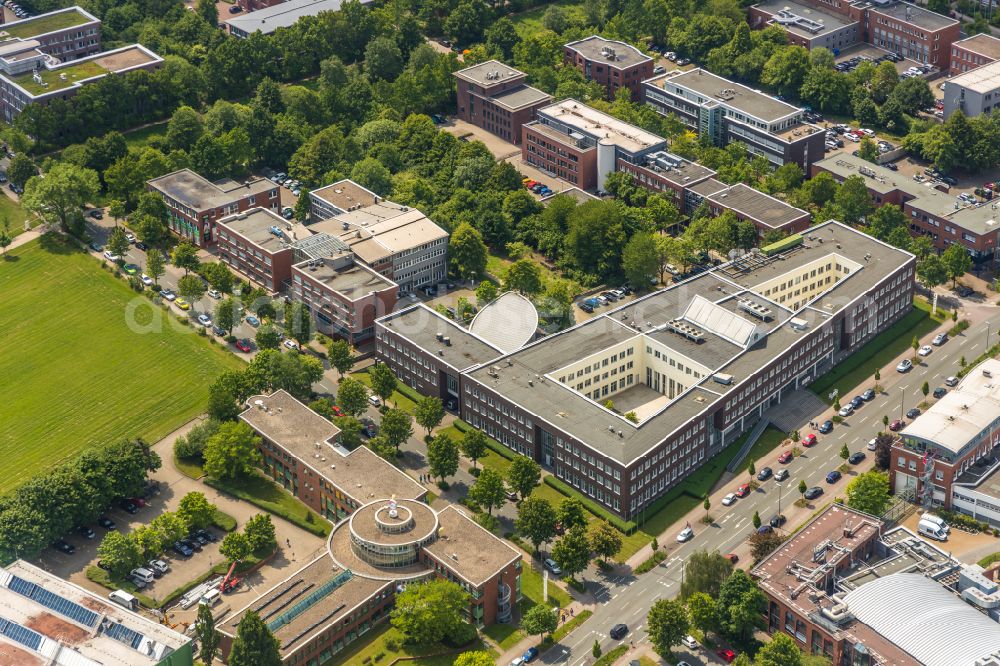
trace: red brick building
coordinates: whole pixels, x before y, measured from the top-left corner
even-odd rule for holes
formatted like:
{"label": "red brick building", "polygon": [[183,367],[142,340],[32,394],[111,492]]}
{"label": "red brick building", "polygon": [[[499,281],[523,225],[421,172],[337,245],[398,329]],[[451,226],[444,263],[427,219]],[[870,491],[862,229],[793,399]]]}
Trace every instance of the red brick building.
{"label": "red brick building", "polygon": [[534,120],[537,109],[551,104],[552,96],[525,84],[526,74],[495,60],[491,60],[455,72],[457,88],[457,116],[510,142],[520,144],[522,137],[521,125]]}
{"label": "red brick building", "polygon": [[295,226],[268,209],[255,208],[219,220],[217,246],[220,259],[236,271],[273,293],[277,293],[290,278],[294,252],[289,242],[295,239]]}
{"label": "red brick building", "polygon": [[632,101],[641,101],[642,95],[641,82],[653,75],[653,59],[628,43],[608,39],[595,35],[587,38],[569,43],[564,46],[564,62],[579,69],[587,81],[593,81],[605,87],[607,100],[614,100],[620,87],[630,89]]}
{"label": "red brick building", "polygon": [[950,66],[950,75],[953,76],[967,72],[1000,59],[1000,39],[988,34],[982,33],[952,43]]}

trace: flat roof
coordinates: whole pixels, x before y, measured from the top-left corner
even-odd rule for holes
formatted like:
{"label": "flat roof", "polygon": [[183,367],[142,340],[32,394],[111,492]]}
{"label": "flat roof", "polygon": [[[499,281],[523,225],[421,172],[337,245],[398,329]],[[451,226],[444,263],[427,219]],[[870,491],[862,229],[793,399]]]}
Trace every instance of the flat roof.
{"label": "flat roof", "polygon": [[[597,35],[592,36],[565,44],[565,48],[574,50],[589,60],[602,62],[621,70],[653,59],[629,43],[607,39]],[[613,58],[610,52],[605,49],[613,49]]]}
{"label": "flat roof", "polygon": [[636,165],[657,173],[657,177],[667,181],[679,187],[693,187],[694,184],[716,175],[716,171],[696,162],[685,159],[666,151],[659,151],[645,155],[645,163]]}
{"label": "flat roof", "polygon": [[742,215],[771,228],[778,229],[809,216],[808,212],[790,205],[772,196],[741,183],[708,197],[709,201],[713,202],[721,206],[730,208]]}
{"label": "flat roof", "polygon": [[310,197],[322,200],[341,210],[346,211],[359,207],[364,207],[376,204],[380,201],[380,197],[366,188],[349,179],[344,179],[309,192]]}
{"label": "flat roof", "polygon": [[[772,15],[772,19],[775,24],[794,34],[809,40],[840,30],[851,25],[856,25],[860,21],[851,21],[840,15],[791,0],[767,0],[752,6],[757,9]],[[816,29],[816,24],[821,24],[822,28]],[[796,18],[806,19],[804,21],[796,21]]]}
{"label": "flat roof", "polygon": [[322,283],[352,301],[365,297],[373,292],[386,290],[397,286],[395,283],[364,265],[344,257],[325,257],[302,262],[294,266],[305,275]]}
{"label": "flat roof", "polygon": [[971,52],[986,56],[995,59],[1000,59],[1000,39],[986,33],[980,33],[954,42],[953,46],[960,47]]}
{"label": "flat roof", "polygon": [[659,145],[665,145],[666,139],[597,110],[571,98],[568,98],[537,110],[538,116],[543,115],[574,130],[581,132],[600,141],[606,140],[623,149],[632,152],[638,152]]}
{"label": "flat roof", "polygon": [[1000,416],[1000,360],[988,359],[968,372],[960,383],[904,428],[900,434],[904,438],[911,437],[933,443],[950,452],[957,453],[991,426]]}
{"label": "flat roof", "polygon": [[669,85],[679,86],[687,89],[704,98],[705,102],[713,101],[721,105],[725,105],[767,122],[773,122],[799,112],[799,108],[764,93],[716,75],[701,67],[686,71],[676,70],[648,80],[644,83],[668,90]]}
{"label": "flat roof", "polygon": [[45,665],[66,666],[135,666],[145,664],[153,665],[169,660],[169,655],[190,643],[191,639],[159,623],[146,618],[25,561],[18,560],[0,570],[0,653],[3,663],[21,666]]}
{"label": "flat roof", "polygon": [[28,18],[0,24],[0,39],[12,39],[17,38],[26,39],[40,37],[51,33],[92,23],[99,23],[99,19],[79,6],[73,6],[52,11]]}
{"label": "flat roof", "polygon": [[355,609],[393,584],[384,580],[376,580],[353,575],[351,571],[341,569],[325,553],[267,591],[247,606],[218,621],[217,630],[235,638],[239,622],[249,610],[256,611],[280,643],[280,652],[284,658],[299,648],[310,643],[310,637],[324,632],[351,614]]}
{"label": "flat roof", "polygon": [[953,94],[949,89],[953,86],[966,89],[974,92],[983,94],[992,92],[1000,88],[1000,62],[993,62],[953,77],[946,82],[946,88],[949,94]]}
{"label": "flat roof", "polygon": [[494,85],[507,80],[517,79],[525,76],[524,72],[497,60],[493,59],[453,72],[453,76],[482,86]]}
{"label": "flat roof", "polygon": [[907,2],[895,2],[891,4],[883,5],[873,2],[867,4],[869,11],[876,12],[892,18],[901,22],[910,24],[928,31],[936,31],[954,25],[958,25],[959,21]]}
{"label": "flat roof", "polygon": [[560,196],[567,196],[572,198],[579,204],[600,199],[594,195],[574,186],[575,187],[568,187],[558,192],[546,196],[541,199],[541,202],[546,205],[550,204],[555,197]]}
{"label": "flat roof", "polygon": [[712,177],[697,183],[688,189],[692,192],[706,198],[717,193],[727,190],[730,186]]}
{"label": "flat roof", "polygon": [[[218,224],[241,236],[258,247],[271,253],[290,248],[290,244],[298,240],[311,237],[312,233],[304,225],[289,222],[269,209],[256,207],[240,213],[220,219]],[[277,228],[283,236],[278,236],[273,232],[272,228]]]}
{"label": "flat roof", "polygon": [[496,103],[506,108],[514,110],[552,100],[552,96],[545,92],[533,87],[525,85],[509,90],[498,93],[490,98]]}
{"label": "flat roof", "polygon": [[[315,16],[322,12],[328,12],[339,11],[342,5],[342,0],[290,0],[279,4],[227,19],[224,24],[247,33],[259,31],[265,34],[269,34],[280,28],[289,27],[305,16]],[[364,5],[369,4],[373,0],[362,0],[360,4]]]}
{"label": "flat roof", "polygon": [[35,80],[32,71],[14,76],[0,74],[34,97],[41,97],[84,84],[112,73],[119,73],[163,61],[160,56],[140,44],[131,44],[114,50],[99,53],[38,70],[41,83]]}
{"label": "flat roof", "polygon": [[213,183],[190,169],[182,169],[147,181],[149,185],[178,202],[198,211],[225,206],[245,196],[262,194],[278,187],[269,180],[258,178],[248,180],[245,184],[228,179]]}
{"label": "flat roof", "polygon": [[[380,323],[394,332],[410,340],[419,348],[434,353],[447,364],[459,371],[486,363],[501,356],[504,352],[422,303],[418,304],[396,311],[380,319]],[[439,338],[448,338],[448,343]]]}
{"label": "flat roof", "polygon": [[463,510],[454,505],[449,505],[437,514],[439,529],[438,539],[424,546],[426,550],[474,586],[482,585],[502,569],[521,558],[520,553],[472,520]]}
{"label": "flat roof", "polygon": [[448,237],[448,233],[417,209],[379,198],[375,203],[357,208],[310,226],[314,232],[324,232],[337,237],[346,244],[360,257],[369,264],[373,264],[386,257],[438,240]]}

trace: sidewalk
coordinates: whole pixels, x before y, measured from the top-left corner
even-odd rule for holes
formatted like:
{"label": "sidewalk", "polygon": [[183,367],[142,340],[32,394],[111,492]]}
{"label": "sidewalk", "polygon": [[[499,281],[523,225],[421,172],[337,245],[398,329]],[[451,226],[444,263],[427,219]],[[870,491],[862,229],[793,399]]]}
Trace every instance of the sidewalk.
{"label": "sidewalk", "polygon": [[12,251],[38,238],[48,230],[48,226],[43,224],[22,233],[15,237],[10,245],[6,249],[5,254],[8,254]]}
{"label": "sidewalk", "polygon": [[[529,636],[518,643],[513,647],[500,655],[496,660],[497,664],[505,665],[524,654],[531,647],[539,647],[542,637],[538,636]],[[596,603],[585,603],[575,600],[566,607],[561,609],[559,627],[566,621],[572,620],[574,616],[584,610],[592,610],[596,607]],[[499,647],[494,643],[484,636],[486,641],[499,652]],[[569,593],[575,596],[575,591],[568,587]],[[554,649],[557,644],[553,644],[549,649]],[[581,629],[577,626],[576,630]]]}

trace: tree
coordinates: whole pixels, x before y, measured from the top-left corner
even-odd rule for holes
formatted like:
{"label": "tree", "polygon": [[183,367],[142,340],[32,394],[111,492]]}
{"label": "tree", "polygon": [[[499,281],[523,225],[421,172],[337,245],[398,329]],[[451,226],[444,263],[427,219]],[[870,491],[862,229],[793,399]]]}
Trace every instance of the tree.
{"label": "tree", "polygon": [[199,604],[195,629],[195,633],[199,646],[198,657],[205,666],[210,666],[217,654],[220,636],[215,627],[214,617],[210,606],[206,604]]}
{"label": "tree", "polygon": [[108,213],[114,220],[117,227],[119,221],[125,217],[126,213],[126,203],[120,199],[112,199],[108,205]]}
{"label": "tree", "polygon": [[543,286],[540,266],[534,261],[527,258],[516,260],[507,270],[504,282],[505,289],[511,291],[517,291],[528,296],[532,296],[541,292]]}
{"label": "tree", "polygon": [[354,359],[350,344],[345,340],[339,339],[332,341],[328,348],[328,359],[332,367],[336,368],[341,379],[351,370],[354,364]]}
{"label": "tree", "polygon": [[469,595],[456,583],[442,579],[437,579],[426,582],[408,584],[405,589],[396,596],[395,606],[390,615],[392,626],[401,632],[409,644],[428,645],[440,642],[446,637],[457,635],[461,630],[470,599]]}
{"label": "tree", "polygon": [[266,553],[274,549],[277,544],[275,530],[270,514],[261,513],[253,516],[245,523],[243,533],[247,540],[251,553],[262,554]]}
{"label": "tree", "polygon": [[681,598],[685,599],[698,592],[702,592],[714,598],[718,596],[722,583],[728,578],[732,571],[731,563],[723,557],[716,551],[711,552],[700,550],[695,552],[689,557],[685,567],[685,575],[680,591]]}
{"label": "tree", "polygon": [[556,510],[556,516],[558,521],[563,529],[568,531],[576,527],[585,527],[587,524],[586,511],[582,502],[576,498],[567,497],[561,500],[559,505]]}
{"label": "tree", "polygon": [[536,604],[523,615],[520,626],[523,631],[532,636],[546,634],[554,632],[558,625],[558,618],[554,609],[546,604]]}
{"label": "tree", "polygon": [[485,454],[487,449],[487,444],[486,435],[477,429],[470,429],[464,433],[463,438],[459,445],[462,454],[473,462],[473,468],[476,469],[477,460]]}
{"label": "tree", "polygon": [[772,636],[770,641],[762,646],[755,656],[754,666],[802,666],[802,652],[795,642],[789,635],[782,632],[775,632]]}
{"label": "tree", "polygon": [[370,80],[380,80],[393,81],[403,70],[403,56],[394,39],[384,36],[380,36],[369,41],[365,49],[364,68]]}
{"label": "tree", "polygon": [[13,239],[9,231],[10,223],[8,219],[5,216],[0,227],[0,250],[1,248],[5,257],[6,255],[6,248],[11,245]]}
{"label": "tree", "polygon": [[784,540],[782,536],[775,531],[762,533],[756,531],[749,537],[748,542],[751,548],[751,554],[756,562],[764,558],[780,545]]}
{"label": "tree", "polygon": [[591,550],[604,560],[607,560],[614,556],[621,548],[622,544],[622,536],[620,532],[613,527],[606,521],[601,520],[591,524],[588,536],[590,543]]}
{"label": "tree", "polygon": [[339,383],[337,394],[337,403],[346,414],[356,418],[366,411],[368,403],[368,391],[365,385],[359,381],[350,377],[346,377]]}
{"label": "tree", "polygon": [[418,401],[414,410],[414,416],[417,423],[427,431],[427,436],[429,437],[434,428],[440,424],[444,416],[444,408],[440,398],[433,396],[424,396]]}
{"label": "tree", "polygon": [[585,570],[590,560],[590,545],[584,527],[577,526],[567,531],[554,545],[552,549],[552,557],[565,575],[575,579],[576,574]]}
{"label": "tree", "polygon": [[114,255],[118,257],[124,257],[129,248],[129,242],[122,227],[115,227],[109,236],[107,244],[107,249]]}
{"label": "tree", "polygon": [[384,363],[378,363],[369,370],[372,390],[383,402],[387,402],[396,390],[398,384],[398,380],[388,365]]}
{"label": "tree", "polygon": [[891,433],[884,432],[880,432],[876,438],[876,442],[874,455],[876,468],[883,471],[888,470],[891,459],[891,447],[895,439]]}
{"label": "tree", "polygon": [[311,213],[311,201],[308,189],[303,187],[300,192],[299,198],[297,199],[293,208],[293,215],[295,220],[304,223],[308,220]]}
{"label": "tree", "polygon": [[8,166],[7,173],[10,183],[23,188],[29,179],[37,174],[37,169],[33,161],[28,156],[23,153],[17,153],[11,160]]}
{"label": "tree", "polygon": [[237,562],[245,560],[251,555],[252,551],[249,540],[245,534],[237,531],[233,531],[224,537],[219,549],[220,553],[231,562]]}
{"label": "tree", "polygon": [[755,530],[760,527],[762,522],[758,511],[755,511],[752,517],[752,523]]}
{"label": "tree", "polygon": [[735,569],[726,581],[722,584],[717,601],[717,606],[722,632],[731,638],[738,638],[745,639],[752,630],[764,604],[765,598],[752,579],[742,569]]}
{"label": "tree", "polygon": [[488,515],[492,515],[492,509],[502,507],[506,500],[506,492],[502,476],[496,471],[490,468],[484,468],[469,490],[468,497],[482,507],[487,509]]}
{"label": "tree", "polygon": [[226,266],[226,265],[220,262],[208,262],[203,267],[203,275],[212,287],[225,294],[231,293],[233,289],[234,276]]}
{"label": "tree", "polygon": [[867,161],[875,163],[879,156],[879,149],[876,143],[869,137],[864,137],[861,142],[859,148],[859,157]]}
{"label": "tree", "polygon": [[539,464],[527,456],[519,455],[513,459],[507,471],[507,481],[511,488],[520,495],[522,501],[527,497],[538,484],[541,476],[541,469]]}
{"label": "tree", "polygon": [[216,433],[206,441],[204,455],[205,461],[204,468],[207,475],[220,479],[234,480],[250,475],[259,462],[260,456],[258,449],[261,441],[250,426],[243,422],[228,422],[221,425]]}
{"label": "tree", "polygon": [[161,252],[155,248],[151,248],[147,254],[147,260],[145,272],[153,281],[154,285],[158,285],[158,280],[165,272],[164,258]]}
{"label": "tree", "polygon": [[398,452],[400,445],[412,436],[413,432],[412,423],[412,418],[410,414],[400,409],[389,409],[383,414],[380,429],[380,434],[385,440],[389,446],[393,447]]}
{"label": "tree", "polygon": [[622,255],[622,268],[629,283],[639,289],[644,289],[657,275],[660,264],[658,256],[656,241],[651,234],[640,233],[633,236],[625,246]]}
{"label": "tree", "polygon": [[459,655],[455,660],[453,666],[495,666],[495,661],[488,651],[466,651]]}
{"label": "tree", "polygon": [[485,272],[488,250],[480,233],[467,222],[463,222],[452,232],[449,242],[449,258],[452,272],[464,279],[477,279]]}
{"label": "tree", "polygon": [[854,175],[844,180],[834,198],[835,203],[843,212],[845,223],[852,225],[859,224],[863,218],[873,211],[873,206],[871,197],[867,189],[867,185],[861,177]]}
{"label": "tree", "polygon": [[298,301],[294,301],[284,307],[284,323],[285,331],[301,345],[305,345],[312,339],[314,331],[314,327],[311,313],[307,305]]}
{"label": "tree", "polygon": [[238,322],[239,312],[237,305],[233,298],[229,297],[219,302],[216,307],[214,313],[214,320],[216,325],[222,329],[226,330],[227,334],[231,334],[234,327]]}
{"label": "tree", "polygon": [[954,287],[958,279],[972,268],[972,260],[964,246],[958,243],[953,243],[941,254],[941,260],[945,267],[949,279],[951,279]]}
{"label": "tree", "polygon": [[489,279],[482,281],[476,288],[475,292],[477,305],[481,308],[496,298],[498,294],[497,285]]}
{"label": "tree", "polygon": [[448,434],[439,434],[428,443],[427,452],[427,459],[431,475],[444,481],[448,477],[454,475],[458,470],[459,454],[457,445]]}
{"label": "tree", "polygon": [[929,384],[926,380],[922,385],[921,387],[921,391],[924,397],[925,397],[930,393]]}
{"label": "tree", "polygon": [[188,275],[182,276],[178,282],[178,291],[179,295],[193,305],[198,302],[206,292],[206,287],[204,282],[198,275]]}
{"label": "tree", "polygon": [[279,347],[281,338],[277,329],[273,325],[265,324],[258,329],[255,335],[255,341],[258,348],[262,350],[270,349],[276,351]]}
{"label": "tree", "polygon": [[750,460],[749,462],[747,471],[752,480],[756,473],[755,464],[755,460]]}
{"label": "tree", "polygon": [[180,499],[177,511],[178,516],[189,530],[205,528],[212,523],[216,510],[216,506],[207,500],[204,494],[199,492],[190,492]]}
{"label": "tree", "polygon": [[845,442],[841,448],[839,452],[839,456],[840,456],[842,460],[846,461],[850,456],[850,451],[847,444]]}
{"label": "tree", "polygon": [[[188,106],[180,106],[174,112],[167,125],[166,141],[171,148],[190,151],[197,141],[205,132],[204,123],[199,113]],[[216,25],[219,21],[215,19],[210,25]]]}
{"label": "tree", "polygon": [[172,261],[174,265],[184,270],[186,276],[193,270],[197,270],[200,265],[200,261],[197,255],[197,248],[192,244],[186,241],[182,241],[174,249],[172,253]]}
{"label": "tree", "polygon": [[804,80],[809,70],[808,54],[805,48],[800,46],[786,46],[785,48],[777,49],[766,62],[761,73],[761,83],[776,89],[778,93],[786,96],[798,94]]}
{"label": "tree", "polygon": [[98,547],[97,553],[101,563],[106,566],[113,575],[123,577],[142,562],[142,554],[134,541],[116,530],[112,530],[105,535]]}
{"label": "tree", "polygon": [[883,472],[872,470],[859,475],[850,481],[846,489],[847,506],[875,516],[881,516],[889,506],[890,500],[888,475]]}
{"label": "tree", "polygon": [[917,262],[917,276],[924,285],[930,289],[945,283],[949,277],[949,272],[941,257],[932,254]]}
{"label": "tree", "polygon": [[695,592],[687,598],[686,603],[690,617],[692,626],[705,633],[716,630],[718,625],[718,616],[715,602],[709,595],[702,592]]}
{"label": "tree", "polygon": [[602,654],[602,650],[598,639],[595,639],[591,651],[594,658],[596,659],[600,658]]}
{"label": "tree", "polygon": [[273,635],[258,613],[253,610],[248,610],[241,618],[228,660],[229,666],[281,666],[280,643]]}
{"label": "tree", "polygon": [[547,542],[556,534],[557,515],[550,502],[546,498],[528,497],[518,507],[518,516],[515,522],[516,529],[532,543],[536,552],[542,543]]}
{"label": "tree", "polygon": [[800,480],[797,488],[801,496],[804,501],[804,495],[808,489],[808,487],[805,480]]}
{"label": "tree", "polygon": [[666,599],[659,599],[652,606],[647,615],[647,631],[653,647],[657,654],[665,659],[669,657],[673,646],[679,644],[689,631],[689,621],[687,612],[683,604],[679,601]]}

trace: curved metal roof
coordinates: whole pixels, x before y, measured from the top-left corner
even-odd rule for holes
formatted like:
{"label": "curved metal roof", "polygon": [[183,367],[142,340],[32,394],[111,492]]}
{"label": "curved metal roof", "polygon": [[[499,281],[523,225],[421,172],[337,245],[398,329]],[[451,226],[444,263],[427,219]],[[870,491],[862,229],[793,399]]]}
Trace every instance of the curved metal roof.
{"label": "curved metal roof", "polygon": [[517,292],[505,292],[482,308],[473,319],[470,325],[471,332],[506,353],[516,351],[532,340],[538,327],[538,313],[531,301]]}
{"label": "curved metal roof", "polygon": [[1000,650],[1000,625],[974,609],[936,582],[922,575],[909,573],[897,573],[867,583],[845,595],[844,601],[856,618],[917,659],[928,666],[973,666],[977,660]]}

